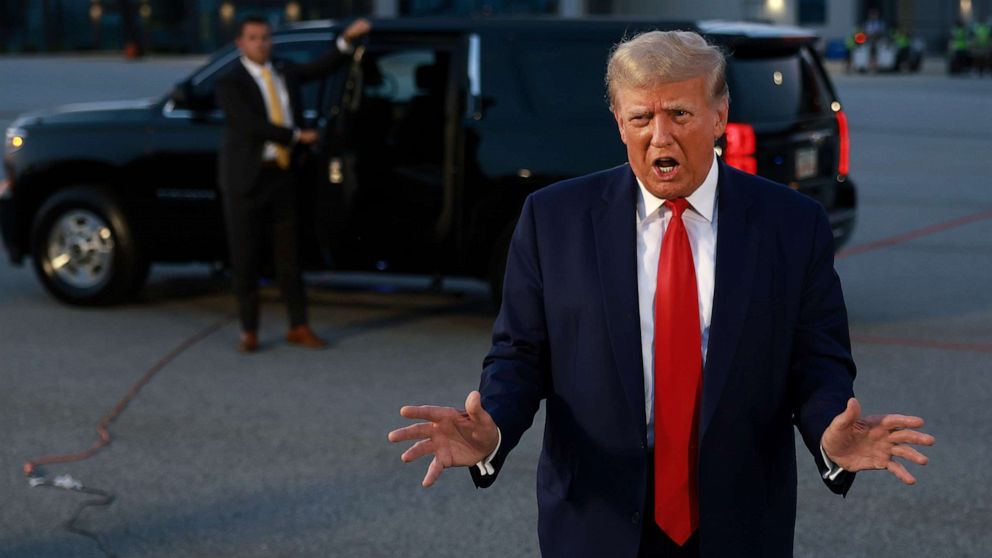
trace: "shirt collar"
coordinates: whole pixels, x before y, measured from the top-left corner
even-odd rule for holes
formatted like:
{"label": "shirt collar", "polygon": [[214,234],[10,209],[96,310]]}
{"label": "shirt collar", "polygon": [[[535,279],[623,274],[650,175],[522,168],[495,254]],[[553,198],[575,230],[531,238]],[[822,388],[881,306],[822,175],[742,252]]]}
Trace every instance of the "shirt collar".
{"label": "shirt collar", "polygon": [[[710,169],[702,184],[690,195],[686,198],[694,212],[698,214],[709,222],[713,220],[719,171],[719,166],[715,154]],[[637,200],[637,207],[638,217],[642,221],[658,209],[666,201],[655,196],[648,191],[640,180],[635,174],[640,193]]]}
{"label": "shirt collar", "polygon": [[242,55],[240,59],[247,71],[256,79],[261,79],[263,70],[267,68],[271,73],[272,67],[271,62],[267,60],[264,65],[255,62]]}

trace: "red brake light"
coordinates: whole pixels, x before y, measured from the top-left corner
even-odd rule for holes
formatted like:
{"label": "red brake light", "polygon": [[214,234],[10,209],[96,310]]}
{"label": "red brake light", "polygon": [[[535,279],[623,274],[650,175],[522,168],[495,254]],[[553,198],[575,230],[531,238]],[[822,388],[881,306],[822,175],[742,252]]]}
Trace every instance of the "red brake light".
{"label": "red brake light", "polygon": [[839,142],[839,151],[837,173],[845,176],[849,174],[850,156],[850,150],[849,131],[847,118],[843,111],[838,111],[836,114],[840,139]]}
{"label": "red brake light", "polygon": [[748,173],[755,174],[757,170],[756,160],[754,156],[756,149],[756,139],[754,130],[751,125],[739,123],[728,123],[725,131],[726,141],[726,149],[724,155],[724,160],[728,165]]}

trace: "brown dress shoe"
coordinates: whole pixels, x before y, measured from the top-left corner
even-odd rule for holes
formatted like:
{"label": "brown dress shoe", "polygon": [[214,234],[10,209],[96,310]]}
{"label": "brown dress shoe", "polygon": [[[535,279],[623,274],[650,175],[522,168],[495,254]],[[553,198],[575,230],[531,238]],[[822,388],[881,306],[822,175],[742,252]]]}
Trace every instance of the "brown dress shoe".
{"label": "brown dress shoe", "polygon": [[241,353],[251,353],[256,351],[258,347],[257,333],[253,331],[242,331],[237,349]]}
{"label": "brown dress shoe", "polygon": [[287,341],[291,344],[313,349],[319,349],[327,347],[327,342],[317,337],[308,325],[299,325],[291,329],[287,335]]}

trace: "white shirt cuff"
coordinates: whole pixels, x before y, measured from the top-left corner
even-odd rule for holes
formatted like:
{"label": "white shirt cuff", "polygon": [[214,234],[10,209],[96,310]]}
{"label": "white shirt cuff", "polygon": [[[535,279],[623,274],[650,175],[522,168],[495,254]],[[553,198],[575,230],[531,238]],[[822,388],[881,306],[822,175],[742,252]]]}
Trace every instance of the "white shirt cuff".
{"label": "white shirt cuff", "polygon": [[846,471],[829,459],[821,445],[820,447],[821,455],[828,469],[827,471],[823,473],[823,479],[833,481],[842,473]]}
{"label": "white shirt cuff", "polygon": [[483,460],[474,465],[478,468],[481,475],[486,476],[493,475],[495,472],[494,468],[491,463],[498,451],[501,444],[501,432],[497,426],[498,441],[496,447],[491,454]]}
{"label": "white shirt cuff", "polygon": [[354,50],[354,46],[346,40],[343,35],[339,35],[336,40],[336,45],[339,52],[346,55],[350,55]]}

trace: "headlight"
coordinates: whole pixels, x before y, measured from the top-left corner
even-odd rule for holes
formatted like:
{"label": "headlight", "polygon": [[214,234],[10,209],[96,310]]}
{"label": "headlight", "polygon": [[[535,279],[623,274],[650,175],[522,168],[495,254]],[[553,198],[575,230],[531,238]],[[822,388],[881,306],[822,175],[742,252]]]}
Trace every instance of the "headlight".
{"label": "headlight", "polygon": [[6,153],[10,154],[15,152],[22,148],[28,135],[27,131],[21,128],[15,128],[7,128],[6,133],[6,140],[5,145]]}

